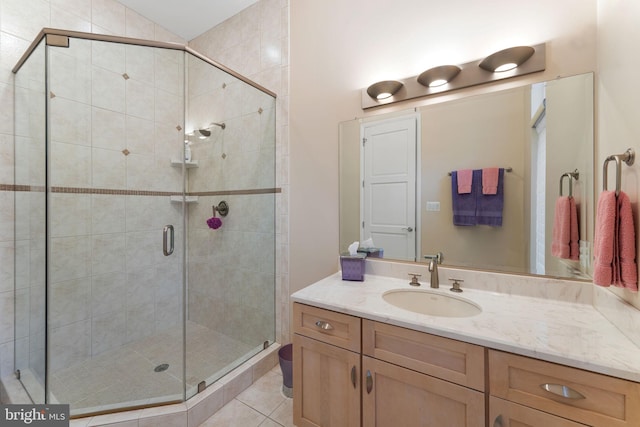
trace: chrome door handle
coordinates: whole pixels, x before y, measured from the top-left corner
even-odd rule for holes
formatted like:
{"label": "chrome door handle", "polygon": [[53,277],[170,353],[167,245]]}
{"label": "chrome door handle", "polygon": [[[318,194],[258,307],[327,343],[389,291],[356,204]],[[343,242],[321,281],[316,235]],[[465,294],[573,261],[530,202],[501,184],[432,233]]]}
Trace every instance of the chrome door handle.
{"label": "chrome door handle", "polygon": [[373,386],[373,379],[370,370],[367,370],[366,379],[366,389],[368,394],[370,394],[372,390]]}
{"label": "chrome door handle", "polygon": [[587,398],[585,396],[569,387],[564,385],[558,384],[545,383],[540,385],[542,389],[555,395],[570,399],[574,399],[578,400]]}
{"label": "chrome door handle", "polygon": [[356,370],[356,366],[354,365],[351,370],[351,381],[354,388],[355,390],[356,386],[357,379]]}
{"label": "chrome door handle", "polygon": [[407,227],[402,229],[405,230],[409,232],[412,232],[413,230],[413,228],[411,227]]}
{"label": "chrome door handle", "polygon": [[168,225],[163,228],[163,252],[164,256],[168,256],[172,254],[174,250],[174,229],[173,225]]}

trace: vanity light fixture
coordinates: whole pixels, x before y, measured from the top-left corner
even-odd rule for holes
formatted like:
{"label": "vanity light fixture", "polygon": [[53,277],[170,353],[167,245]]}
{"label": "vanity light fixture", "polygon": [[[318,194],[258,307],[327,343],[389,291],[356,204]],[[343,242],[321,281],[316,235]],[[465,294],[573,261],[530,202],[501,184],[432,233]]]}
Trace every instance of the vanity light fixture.
{"label": "vanity light fixture", "polygon": [[438,87],[450,82],[460,73],[461,69],[460,67],[453,65],[446,65],[432,68],[420,74],[417,79],[420,84],[427,87]]}
{"label": "vanity light fixture", "polygon": [[391,80],[386,81],[382,81],[375,83],[371,85],[367,88],[367,92],[369,96],[377,100],[383,100],[389,98],[395,94],[403,87],[403,83],[397,81]]}
{"label": "vanity light fixture", "polygon": [[487,57],[463,64],[437,66],[425,71],[419,75],[397,80],[391,80],[378,82],[361,90],[361,101],[363,110],[422,97],[440,94],[467,87],[494,82],[545,70],[545,55],[546,47],[543,43],[532,46],[518,46],[502,50]]}
{"label": "vanity light fixture", "polygon": [[535,49],[529,46],[517,46],[499,51],[487,57],[482,61],[480,62],[479,67],[487,71],[498,73],[508,71],[516,68],[523,64],[532,57],[535,52]]}

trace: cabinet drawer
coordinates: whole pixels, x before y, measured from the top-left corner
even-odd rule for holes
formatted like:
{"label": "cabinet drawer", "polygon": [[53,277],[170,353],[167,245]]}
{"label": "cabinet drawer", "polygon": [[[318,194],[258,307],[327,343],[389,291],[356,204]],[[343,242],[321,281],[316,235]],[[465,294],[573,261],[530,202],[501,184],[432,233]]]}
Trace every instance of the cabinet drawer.
{"label": "cabinet drawer", "polygon": [[298,303],[294,303],[293,312],[293,331],[298,334],[313,338],[330,344],[356,352],[360,352],[361,346],[361,322],[360,318],[328,310],[318,308]]}
{"label": "cabinet drawer", "polygon": [[449,381],[481,391],[485,391],[485,352],[483,347],[391,325],[363,319],[363,354]]}
{"label": "cabinet drawer", "polygon": [[[640,384],[578,369],[507,353],[491,350],[489,354],[490,394],[501,398],[593,426],[610,427],[628,427],[640,425]],[[547,391],[544,385],[551,390]]]}
{"label": "cabinet drawer", "polygon": [[489,426],[502,427],[531,427],[542,426],[565,427],[587,427],[583,424],[580,424],[563,418],[517,404],[495,397],[490,397],[489,409],[490,407]]}

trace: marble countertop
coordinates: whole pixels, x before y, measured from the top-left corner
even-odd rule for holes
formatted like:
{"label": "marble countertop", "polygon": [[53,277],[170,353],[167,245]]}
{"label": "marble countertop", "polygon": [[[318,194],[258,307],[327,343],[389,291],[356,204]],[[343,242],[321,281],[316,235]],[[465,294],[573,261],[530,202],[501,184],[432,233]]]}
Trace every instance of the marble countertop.
{"label": "marble countertop", "polygon": [[[291,297],[293,301],[387,323],[479,345],[635,381],[640,382],[640,349],[626,337],[590,304],[586,304],[507,294],[467,288],[460,294],[451,294],[448,282],[437,289],[431,289],[427,283],[418,288],[409,286],[408,280],[366,274],[364,282],[343,281],[339,272],[294,293]],[[411,312],[394,306],[383,300],[382,293],[394,289],[422,289],[460,297],[471,301],[482,307],[482,313],[472,317],[459,318],[430,316]]]}

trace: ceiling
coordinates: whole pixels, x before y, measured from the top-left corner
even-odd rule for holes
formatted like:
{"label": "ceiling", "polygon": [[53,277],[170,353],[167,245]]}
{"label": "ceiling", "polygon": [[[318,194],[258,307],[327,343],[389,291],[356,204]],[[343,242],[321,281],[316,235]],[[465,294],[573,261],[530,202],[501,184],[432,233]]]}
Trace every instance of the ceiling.
{"label": "ceiling", "polygon": [[256,2],[257,0],[167,0],[162,1],[152,0],[119,0],[119,2],[183,38],[187,41],[191,40]]}

